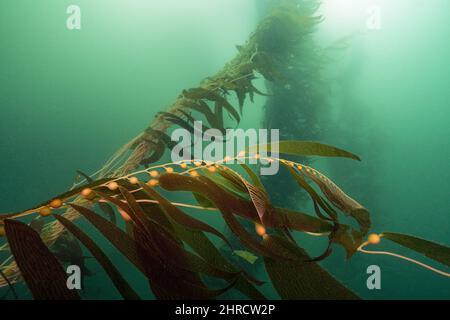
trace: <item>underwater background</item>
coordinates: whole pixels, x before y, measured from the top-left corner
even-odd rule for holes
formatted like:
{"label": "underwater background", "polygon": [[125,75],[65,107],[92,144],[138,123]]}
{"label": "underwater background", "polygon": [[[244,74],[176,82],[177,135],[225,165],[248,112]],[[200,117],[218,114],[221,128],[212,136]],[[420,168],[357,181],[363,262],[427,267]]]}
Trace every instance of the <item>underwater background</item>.
{"label": "underwater background", "polygon": [[[201,79],[213,74],[236,54],[236,45],[242,44],[258,23],[270,1],[254,0],[189,0],[41,1],[5,0],[0,3],[0,176],[1,212],[12,212],[31,207],[71,187],[78,170],[94,173],[116,149],[145,128],[157,112],[173,101],[180,91],[197,85]],[[450,2],[446,0],[380,0],[376,1],[324,0],[320,12],[324,18],[314,35],[316,42],[325,48],[341,38],[347,38],[344,48],[333,53],[324,75],[326,84],[321,89],[328,107],[318,106],[321,129],[320,141],[346,149],[362,157],[361,164],[338,159],[314,162],[349,194],[370,209],[374,231],[390,231],[416,235],[439,243],[449,244],[450,215],[450,89]],[[448,279],[408,263],[390,258],[356,255],[347,262],[343,251],[338,247],[331,257],[320,264],[362,297],[368,299],[450,299],[450,284]],[[83,297],[90,299],[119,299],[119,295],[95,260],[87,260],[87,266],[96,274],[87,279]],[[263,125],[265,99],[260,97],[254,103],[246,106],[240,127],[257,128]],[[82,11],[82,30],[66,29],[66,8],[71,4],[78,4]],[[382,270],[382,289],[371,291],[366,288],[367,266],[377,264]],[[131,272],[127,275],[138,292],[148,294],[148,284],[136,270],[122,261],[116,262]],[[366,27],[367,9],[375,5],[382,9],[380,30],[371,30]],[[308,251],[319,253],[323,245],[301,237]],[[23,284],[16,289],[20,298],[31,298]],[[274,291],[262,289],[269,298],[278,298]],[[305,127],[304,138],[313,137],[312,129]],[[277,117],[289,119],[290,113],[280,113]],[[394,244],[387,246],[394,252],[401,250]],[[227,298],[241,297],[233,292],[227,294]]]}

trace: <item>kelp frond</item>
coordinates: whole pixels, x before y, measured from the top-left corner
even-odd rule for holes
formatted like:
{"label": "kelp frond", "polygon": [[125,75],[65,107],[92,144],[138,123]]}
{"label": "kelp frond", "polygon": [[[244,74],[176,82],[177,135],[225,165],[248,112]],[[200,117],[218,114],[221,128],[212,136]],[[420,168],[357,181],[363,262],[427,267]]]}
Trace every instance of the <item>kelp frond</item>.
{"label": "kelp frond", "polygon": [[[370,228],[370,218],[367,210],[343,191],[327,177],[315,169],[296,162],[249,152],[242,152],[236,157],[214,162],[188,160],[154,166],[121,176],[90,182],[80,188],[59,195],[30,210],[0,216],[9,245],[2,248],[10,250],[17,265],[1,266],[5,278],[0,280],[0,285],[18,281],[19,272],[36,298],[79,298],[65,291],[61,285],[66,277],[57,260],[41,239],[52,238],[53,228],[42,228],[40,234],[17,219],[26,215],[53,216],[59,225],[78,238],[105,270],[124,299],[136,299],[140,298],[91,237],[59,212],[65,209],[74,210],[88,221],[147,278],[153,294],[159,299],[207,299],[216,297],[233,288],[254,299],[263,298],[256,287],[263,284],[227,259],[206,235],[211,235],[222,241],[237,255],[251,263],[261,257],[274,287],[282,298],[357,298],[354,294],[314,262],[328,257],[334,244],[343,246],[350,258],[355,252],[374,254],[388,254],[413,262],[445,276],[450,274],[397,254],[364,250],[366,245],[379,243],[379,237],[373,234],[364,242]],[[234,160],[239,163],[256,159],[265,162],[279,161],[311,196],[317,216],[273,206],[257,174],[243,163],[235,168],[228,163]],[[448,266],[450,248],[409,236],[386,233],[383,236]],[[225,222],[246,250],[236,250],[223,234],[206,223],[183,211],[186,207],[198,212],[213,211],[221,214]],[[295,241],[292,232],[300,232],[329,238],[329,244],[322,256],[312,259]],[[334,147],[308,142],[304,152],[322,156],[343,156],[352,159],[354,155]],[[107,204],[115,216],[118,211],[128,226],[126,231],[88,208],[100,203]],[[42,276],[56,272],[59,276],[52,293],[46,292],[35,270],[52,265],[52,270],[42,271]],[[162,196],[161,190],[172,193],[189,191],[199,203],[179,203]],[[229,284],[221,288],[209,288],[202,279],[201,274],[225,280]],[[340,212],[351,215],[360,225],[357,229],[341,222]],[[280,152],[292,153],[293,148],[303,142],[280,143]],[[255,229],[253,233],[243,227],[237,217],[254,222]],[[321,281],[315,286],[309,286],[308,282]],[[84,198],[85,205],[79,205],[79,198]],[[297,155],[301,154],[301,149],[297,148]],[[185,247],[193,248],[193,253]]]}

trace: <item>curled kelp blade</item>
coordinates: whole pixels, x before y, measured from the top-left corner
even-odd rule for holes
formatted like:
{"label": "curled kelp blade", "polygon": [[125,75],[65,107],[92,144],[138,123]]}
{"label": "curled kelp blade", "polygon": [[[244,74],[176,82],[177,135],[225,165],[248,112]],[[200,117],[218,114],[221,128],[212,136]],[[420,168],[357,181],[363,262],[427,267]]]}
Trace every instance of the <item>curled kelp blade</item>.
{"label": "curled kelp blade", "polygon": [[370,230],[371,224],[370,215],[367,209],[347,194],[327,177],[313,168],[306,166],[300,171],[316,183],[329,201],[343,212],[348,214],[356,220],[360,226],[360,230],[364,235]]}
{"label": "curled kelp blade", "polygon": [[[262,246],[260,242],[255,239],[253,235],[248,232],[234,216],[234,212],[238,210],[242,212],[248,210],[248,202],[242,203],[237,199],[232,197],[228,199],[224,190],[207,177],[201,176],[197,178],[184,176],[179,174],[165,174],[160,177],[160,185],[164,188],[171,191],[180,190],[189,191],[201,194],[215,204],[215,207],[218,208],[221,213],[224,220],[232,232],[237,236],[241,243],[251,251],[259,255],[266,255],[275,258],[281,259],[286,258],[272,251],[266,247]],[[252,220],[258,221],[256,217]],[[243,215],[251,213],[246,212]],[[242,207],[239,205],[245,205]]]}
{"label": "curled kelp blade", "polygon": [[[327,205],[325,200],[321,198],[319,194],[308,184],[301,174],[288,164],[282,163],[287,169],[291,175],[293,177],[300,187],[304,189],[310,196],[313,201],[315,209],[316,214],[321,218],[325,220],[333,221],[333,222],[337,223],[338,221],[337,213],[330,207],[332,206]],[[328,218],[322,216],[321,210],[317,210],[317,204],[328,214]]]}
{"label": "curled kelp blade", "polygon": [[331,275],[314,262],[301,262],[312,260],[305,251],[298,246],[294,246],[291,242],[284,238],[273,235],[270,235],[263,240],[263,243],[274,250],[279,250],[291,255],[297,260],[283,261],[264,257],[265,267],[275,289],[282,299],[290,300],[311,299],[316,299],[349,300],[359,299],[358,296],[339,282]]}
{"label": "curled kelp blade", "polygon": [[328,145],[316,142],[306,141],[295,141],[286,141],[272,142],[271,144],[257,145],[247,148],[247,151],[251,153],[264,152],[270,152],[274,149],[279,151],[280,154],[284,154],[298,156],[309,156],[332,157],[342,157],[360,161],[361,159],[356,155],[347,151]]}
{"label": "curled kelp blade", "polygon": [[247,173],[250,176],[252,183],[249,183],[245,178],[241,177],[241,180],[244,184],[257,211],[261,221],[264,225],[269,224],[269,225],[273,224],[273,217],[272,216],[273,212],[273,208],[270,202],[269,197],[261,181],[257,175],[245,164],[241,164],[241,166]]}
{"label": "curled kelp blade", "polygon": [[76,290],[70,290],[67,286],[67,275],[57,259],[42,241],[38,233],[27,225],[21,222],[8,219],[4,221],[5,225],[5,230],[10,249],[19,268],[22,276],[35,299],[42,300],[78,300],[80,298]]}
{"label": "curled kelp blade", "polygon": [[55,219],[57,220],[79,240],[90,252],[103,268],[106,272],[123,298],[127,300],[138,300],[141,298],[139,296],[132,288],[103,251],[90,237],[69,220],[59,215],[54,215]]}
{"label": "curled kelp blade", "polygon": [[421,254],[431,259],[450,267],[450,248],[444,245],[438,244],[427,240],[412,236],[398,233],[393,233],[385,232],[381,234],[384,238],[388,239],[404,247],[408,248]]}

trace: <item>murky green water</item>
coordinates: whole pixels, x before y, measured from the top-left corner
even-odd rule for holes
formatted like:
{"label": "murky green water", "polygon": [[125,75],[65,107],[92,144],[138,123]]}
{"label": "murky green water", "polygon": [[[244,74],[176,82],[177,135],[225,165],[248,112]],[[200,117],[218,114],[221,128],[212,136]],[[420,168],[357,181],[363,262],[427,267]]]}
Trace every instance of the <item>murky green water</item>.
{"label": "murky green water", "polygon": [[[5,0],[0,3],[0,177],[0,212],[16,211],[28,208],[70,187],[78,170],[93,172],[120,146],[142,131],[157,112],[172,102],[182,89],[196,86],[200,80],[214,73],[236,53],[235,45],[242,44],[255,27],[265,6],[258,0],[220,0],[48,1]],[[334,56],[327,69],[327,84],[322,91],[329,104],[329,113],[319,116],[327,119],[323,142],[338,145],[363,157],[361,164],[338,160],[317,163],[345,190],[371,210],[375,232],[391,231],[411,234],[449,245],[450,137],[450,61],[450,2],[446,0],[364,0],[325,0],[321,12],[325,19],[314,37],[324,47],[345,36],[350,36],[346,48]],[[322,265],[364,298],[383,299],[450,298],[450,280],[394,258],[357,255],[349,261],[344,261],[344,252],[338,249]],[[98,265],[91,261],[87,263],[97,274],[89,279],[84,295],[90,299],[118,298],[116,291]],[[259,127],[262,119],[264,98],[246,107],[241,126],[246,128]],[[371,291],[366,288],[366,268],[374,263],[382,269],[382,290]],[[66,29],[66,6],[77,3],[82,11],[82,30]],[[381,10],[379,30],[367,29],[368,9],[375,5]],[[148,284],[131,266],[129,276],[138,292],[148,292]],[[418,257],[394,245],[385,245],[390,250]],[[19,286],[19,296],[29,298],[27,291]],[[264,289],[269,296],[276,297],[270,289]],[[311,251],[318,248],[311,244]]]}

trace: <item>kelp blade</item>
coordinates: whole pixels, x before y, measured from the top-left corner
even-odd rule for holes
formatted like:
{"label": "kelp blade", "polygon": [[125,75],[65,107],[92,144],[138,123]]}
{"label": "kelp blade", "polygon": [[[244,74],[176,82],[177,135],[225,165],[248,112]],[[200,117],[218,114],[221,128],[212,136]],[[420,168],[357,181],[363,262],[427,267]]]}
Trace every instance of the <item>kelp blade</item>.
{"label": "kelp blade", "polygon": [[383,237],[392,241],[400,245],[420,253],[429,258],[450,267],[450,248],[446,246],[442,245],[426,240],[408,235],[397,233],[383,233]]}
{"label": "kelp blade", "polygon": [[[282,299],[291,300],[296,300],[305,299],[312,300],[316,299],[325,300],[351,300],[360,298],[339,282],[325,270],[320,267],[317,263],[313,262],[289,261],[275,260],[268,257],[264,257],[265,266],[274,287]],[[274,250],[288,251],[299,260],[306,261],[311,259],[303,249],[296,247],[286,239],[272,235],[265,238],[263,243]]]}
{"label": "kelp blade", "polygon": [[103,251],[91,238],[77,227],[77,226],[67,219],[59,215],[55,215],[55,218],[68,230],[91,252],[94,257],[104,269],[124,299],[129,300],[139,300],[140,298],[137,294],[123,277]]}
{"label": "kelp blade", "polygon": [[5,228],[6,234],[11,251],[24,279],[34,298],[38,300],[78,300],[80,298],[76,290],[70,290],[67,286],[67,274],[57,259],[42,241],[38,233],[27,225],[19,221],[11,220],[5,220]]}
{"label": "kelp blade", "polygon": [[135,246],[134,241],[127,233],[120,229],[111,222],[98,215],[94,212],[87,208],[72,204],[71,206],[89,221],[93,226],[99,230],[102,235],[133,264],[140,270],[143,272],[143,268],[141,264],[137,255]]}
{"label": "kelp blade", "polygon": [[322,144],[317,142],[305,141],[296,141],[291,140],[287,141],[272,142],[271,144],[259,145],[251,146],[246,150],[251,153],[262,152],[271,152],[273,148],[278,148],[280,154],[284,154],[298,156],[309,156],[332,157],[340,157],[347,158],[360,161],[361,159],[356,155],[347,151],[328,145]]}

